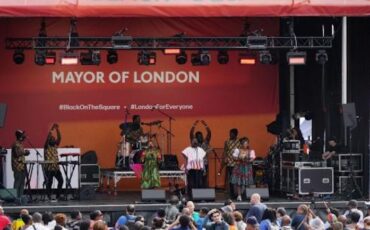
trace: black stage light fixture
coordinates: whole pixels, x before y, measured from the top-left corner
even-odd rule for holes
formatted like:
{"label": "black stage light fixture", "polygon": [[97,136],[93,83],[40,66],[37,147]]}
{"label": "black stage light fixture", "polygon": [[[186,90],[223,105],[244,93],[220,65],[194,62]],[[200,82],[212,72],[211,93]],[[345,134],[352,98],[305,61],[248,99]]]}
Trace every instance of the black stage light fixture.
{"label": "black stage light fixture", "polygon": [[140,51],[138,54],[138,61],[139,65],[155,65],[156,63],[156,53],[154,52],[144,51]]}
{"label": "black stage light fixture", "polygon": [[261,64],[271,64],[273,59],[272,60],[272,56],[270,52],[271,51],[265,50],[261,51],[259,53],[259,60]]}
{"label": "black stage light fixture", "polygon": [[83,65],[98,65],[102,62],[101,61],[100,51],[91,51],[91,50],[85,53],[81,53],[80,56],[80,63]]}
{"label": "black stage light fixture", "polygon": [[200,52],[192,54],[191,59],[192,65],[197,66],[202,66],[209,65],[211,61],[211,57],[207,51],[200,51]]}
{"label": "black stage light fixture", "polygon": [[177,64],[182,65],[186,63],[187,61],[187,55],[185,51],[183,50],[180,52],[181,53],[176,55],[176,60]]}
{"label": "black stage light fixture", "polygon": [[116,50],[109,50],[107,54],[107,62],[110,64],[114,64],[118,62],[118,54]]}
{"label": "black stage light fixture", "polygon": [[22,64],[24,62],[25,58],[25,56],[23,50],[15,50],[14,54],[13,55],[13,60],[15,64]]}
{"label": "black stage light fixture", "polygon": [[40,65],[44,65],[46,61],[46,50],[37,50],[36,49],[35,54],[34,60],[35,64]]}
{"label": "black stage light fixture", "polygon": [[318,50],[315,56],[315,60],[320,64],[322,65],[326,63],[328,60],[328,55],[325,50]]}
{"label": "black stage light fixture", "polygon": [[217,58],[219,64],[227,64],[229,61],[229,56],[227,52],[227,51],[222,50],[220,51],[219,52]]}

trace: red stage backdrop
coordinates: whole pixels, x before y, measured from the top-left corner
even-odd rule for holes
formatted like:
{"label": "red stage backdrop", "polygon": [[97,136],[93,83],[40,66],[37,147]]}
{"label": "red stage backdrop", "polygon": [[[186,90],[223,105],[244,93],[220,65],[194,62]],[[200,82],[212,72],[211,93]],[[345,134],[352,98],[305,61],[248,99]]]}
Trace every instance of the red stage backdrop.
{"label": "red stage backdrop", "polygon": [[[0,129],[0,144],[9,147],[14,140],[14,130],[23,128],[36,147],[42,147],[49,129],[54,122],[59,123],[62,131],[62,146],[74,145],[83,151],[96,150],[102,168],[114,167],[117,144],[120,139],[119,125],[124,121],[124,106],[128,108],[130,114],[128,118],[130,122],[133,114],[140,114],[144,123],[162,119],[162,126],[168,129],[168,119],[156,110],[152,111],[152,105],[175,118],[171,126],[173,133],[172,152],[179,155],[184,148],[190,144],[189,131],[194,121],[199,119],[207,122],[212,132],[211,145],[215,148],[222,148],[231,128],[238,128],[241,136],[248,136],[253,147],[259,156],[265,156],[268,148],[274,141],[273,136],[267,133],[265,126],[273,120],[278,109],[278,66],[257,64],[250,66],[238,65],[238,52],[229,52],[230,58],[229,64],[221,65],[217,63],[217,52],[210,52],[212,59],[210,66],[192,66],[190,62],[191,51],[187,51],[189,61],[184,65],[177,65],[174,56],[157,53],[157,64],[150,66],[141,66],[137,64],[137,51],[119,51],[119,63],[110,66],[106,61],[106,52],[102,52],[102,63],[98,66],[63,66],[59,64],[46,66],[37,66],[33,60],[35,51],[25,51],[26,59],[23,65],[15,65],[12,60],[13,52],[4,48],[5,37],[30,37],[38,35],[40,19],[0,19],[1,40],[0,103],[7,104],[5,126]],[[80,36],[109,36],[124,27],[128,28],[127,34],[134,36],[172,36],[183,31],[189,36],[239,36],[243,28],[243,20],[239,18],[180,18],[90,19],[79,19],[77,25]],[[250,19],[251,30],[263,28],[265,34],[270,36],[278,34],[279,26],[278,19],[264,18]],[[69,20],[48,18],[47,23],[48,36],[67,35],[69,28]],[[151,131],[157,134],[159,144],[166,152],[166,138],[164,130],[157,126],[153,126]],[[204,128],[199,125],[199,130],[205,132]],[[144,126],[145,131],[149,131],[149,126]]]}

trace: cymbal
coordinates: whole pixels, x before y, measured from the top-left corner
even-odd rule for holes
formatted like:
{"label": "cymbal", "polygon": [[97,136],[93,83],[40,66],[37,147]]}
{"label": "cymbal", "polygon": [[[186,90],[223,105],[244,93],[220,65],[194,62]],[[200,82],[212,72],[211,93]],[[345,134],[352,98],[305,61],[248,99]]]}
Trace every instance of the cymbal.
{"label": "cymbal", "polygon": [[164,121],[158,120],[154,121],[145,123],[143,122],[140,124],[150,126],[162,124],[161,123]]}

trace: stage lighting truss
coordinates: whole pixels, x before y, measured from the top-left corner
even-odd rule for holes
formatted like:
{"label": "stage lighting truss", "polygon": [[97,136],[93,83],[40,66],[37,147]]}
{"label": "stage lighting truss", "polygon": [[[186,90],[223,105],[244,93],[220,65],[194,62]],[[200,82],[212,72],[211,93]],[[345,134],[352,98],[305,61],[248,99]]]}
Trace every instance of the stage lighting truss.
{"label": "stage lighting truss", "polygon": [[261,36],[261,39],[256,39],[260,36],[234,37],[138,37],[120,36],[119,38],[113,37],[79,37],[77,32],[73,32],[69,37],[45,37],[23,38],[6,38],[6,49],[20,49],[24,50],[35,49],[64,50],[68,49],[89,50],[105,50],[109,49],[124,50],[159,50],[170,49],[193,50],[222,50],[237,50],[260,49],[324,49],[331,48],[334,37],[267,37]]}

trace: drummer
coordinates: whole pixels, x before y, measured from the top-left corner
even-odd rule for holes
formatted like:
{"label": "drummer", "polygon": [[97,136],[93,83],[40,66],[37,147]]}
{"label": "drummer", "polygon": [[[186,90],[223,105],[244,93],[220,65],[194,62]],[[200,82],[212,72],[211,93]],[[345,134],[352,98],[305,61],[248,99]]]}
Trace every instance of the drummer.
{"label": "drummer", "polygon": [[130,129],[126,136],[127,140],[133,147],[133,148],[137,148],[139,147],[135,145],[140,141],[140,136],[141,138],[144,134],[143,129],[141,126],[141,119],[140,115],[133,115],[133,121],[131,125]]}

